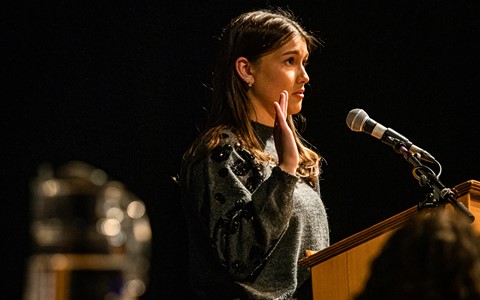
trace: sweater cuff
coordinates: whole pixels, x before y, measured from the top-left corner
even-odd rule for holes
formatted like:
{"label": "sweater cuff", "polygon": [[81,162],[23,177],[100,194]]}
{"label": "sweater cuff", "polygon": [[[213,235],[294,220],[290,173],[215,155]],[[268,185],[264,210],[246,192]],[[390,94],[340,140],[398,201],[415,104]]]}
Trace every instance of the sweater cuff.
{"label": "sweater cuff", "polygon": [[278,166],[275,166],[272,171],[273,175],[277,177],[280,181],[284,182],[288,185],[295,185],[298,180],[298,177],[290,173],[285,171]]}

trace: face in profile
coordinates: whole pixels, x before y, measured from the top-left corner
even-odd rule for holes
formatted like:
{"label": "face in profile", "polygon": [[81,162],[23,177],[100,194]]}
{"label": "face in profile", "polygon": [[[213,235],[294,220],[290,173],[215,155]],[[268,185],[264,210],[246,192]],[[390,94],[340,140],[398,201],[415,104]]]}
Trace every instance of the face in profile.
{"label": "face in profile", "polygon": [[284,89],[288,94],[288,114],[292,115],[300,112],[302,107],[302,102],[304,98],[305,84],[309,82],[309,77],[305,69],[309,54],[305,39],[300,36],[296,35],[287,43],[278,49],[263,56],[254,64],[252,74],[254,78],[254,83],[248,94],[249,99],[251,100],[257,114],[264,114],[269,115],[272,119],[272,124],[275,117],[275,111],[273,103],[279,100],[280,94]]}

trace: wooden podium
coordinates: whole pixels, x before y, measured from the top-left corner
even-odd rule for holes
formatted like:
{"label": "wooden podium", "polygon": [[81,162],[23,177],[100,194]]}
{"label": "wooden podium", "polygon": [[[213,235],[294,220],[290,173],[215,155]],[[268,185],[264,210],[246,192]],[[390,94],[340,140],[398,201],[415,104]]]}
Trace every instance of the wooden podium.
{"label": "wooden podium", "polygon": [[[351,300],[363,287],[369,275],[371,262],[378,254],[388,237],[408,220],[420,212],[415,206],[336,243],[300,261],[300,266],[311,267],[313,295],[314,300]],[[453,187],[458,196],[457,200],[465,205],[468,210],[476,217],[472,225],[476,231],[480,233],[480,181],[471,180]]]}

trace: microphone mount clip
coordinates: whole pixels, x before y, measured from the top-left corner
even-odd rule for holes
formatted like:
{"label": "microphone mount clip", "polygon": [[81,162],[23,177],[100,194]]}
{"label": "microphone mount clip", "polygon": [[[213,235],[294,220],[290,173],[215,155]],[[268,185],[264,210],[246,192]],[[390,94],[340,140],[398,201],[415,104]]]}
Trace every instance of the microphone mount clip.
{"label": "microphone mount clip", "polygon": [[472,222],[476,219],[474,216],[465,206],[465,205],[457,200],[457,195],[450,189],[444,186],[440,181],[437,175],[428,167],[422,164],[417,154],[411,153],[400,140],[394,145],[394,149],[406,159],[409,163],[413,165],[412,174],[419,182],[420,186],[426,186],[432,189],[432,192],[428,193],[425,200],[419,203],[417,206],[419,210],[436,207],[441,205],[444,206],[448,203],[450,203],[456,211],[463,214]]}

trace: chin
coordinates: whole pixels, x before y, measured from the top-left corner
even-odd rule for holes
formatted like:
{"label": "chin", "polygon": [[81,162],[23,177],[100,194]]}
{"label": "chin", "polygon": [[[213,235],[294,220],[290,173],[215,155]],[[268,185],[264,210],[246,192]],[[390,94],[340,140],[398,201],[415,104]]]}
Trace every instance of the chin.
{"label": "chin", "polygon": [[287,113],[290,115],[292,115],[300,113],[302,107],[301,105],[297,105],[292,107],[290,106],[289,105],[288,109]]}

